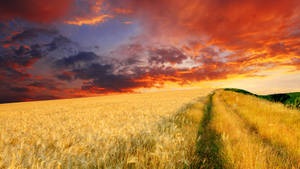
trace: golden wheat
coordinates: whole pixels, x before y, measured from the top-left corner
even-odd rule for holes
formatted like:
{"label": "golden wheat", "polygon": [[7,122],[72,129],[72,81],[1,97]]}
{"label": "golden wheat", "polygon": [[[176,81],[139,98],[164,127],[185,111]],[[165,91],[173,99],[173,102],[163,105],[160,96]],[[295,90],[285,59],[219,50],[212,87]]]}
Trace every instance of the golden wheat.
{"label": "golden wheat", "polygon": [[[203,102],[200,101],[196,104],[188,106],[178,111],[183,106],[199,97],[207,94],[211,90],[187,90],[183,91],[176,91],[136,94],[108,96],[88,98],[20,103],[6,104],[0,105],[0,168],[133,168],[180,168],[188,165],[195,159],[194,154],[194,148],[198,125],[202,113],[198,110],[203,107]],[[196,106],[197,110],[193,110]]]}
{"label": "golden wheat", "polygon": [[296,168],[300,167],[300,116],[299,111],[285,107],[285,106],[279,103],[274,103],[251,96],[229,91],[218,90],[214,98],[214,106],[213,110],[216,117],[213,120],[214,128],[222,135],[225,153],[234,168]]}
{"label": "golden wheat", "polygon": [[233,168],[243,169],[264,168],[264,169],[279,168],[285,169],[290,167],[292,163],[289,163],[283,159],[273,150],[272,146],[264,143],[263,141],[248,124],[245,123],[225,102],[223,97],[227,97],[231,93],[225,93],[222,91],[217,91],[213,100],[213,108],[214,118],[212,121],[212,128],[216,130],[220,134],[223,144],[222,151],[221,153],[225,155],[225,157],[229,164]]}

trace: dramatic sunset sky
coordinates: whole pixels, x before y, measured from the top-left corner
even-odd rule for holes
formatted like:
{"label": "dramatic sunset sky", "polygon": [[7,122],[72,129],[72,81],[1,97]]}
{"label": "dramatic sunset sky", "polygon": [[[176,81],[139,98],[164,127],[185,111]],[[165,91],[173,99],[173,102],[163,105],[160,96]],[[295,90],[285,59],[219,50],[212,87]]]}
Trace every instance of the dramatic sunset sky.
{"label": "dramatic sunset sky", "polygon": [[0,0],[0,103],[6,102],[68,98],[108,94],[184,88],[221,87],[236,87],[246,89],[258,93],[267,93],[300,91],[300,0],[295,0]]}

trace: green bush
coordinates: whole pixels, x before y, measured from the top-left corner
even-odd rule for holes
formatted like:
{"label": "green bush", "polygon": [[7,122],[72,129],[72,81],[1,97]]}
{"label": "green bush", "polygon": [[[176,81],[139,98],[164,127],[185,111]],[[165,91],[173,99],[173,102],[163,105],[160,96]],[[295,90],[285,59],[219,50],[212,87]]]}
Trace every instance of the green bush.
{"label": "green bush", "polygon": [[258,95],[242,89],[232,88],[226,88],[225,91],[232,91],[244,94],[251,95],[274,102],[279,102],[284,104],[289,107],[294,107],[299,109],[300,107],[300,92],[288,93],[275,94],[267,95]]}

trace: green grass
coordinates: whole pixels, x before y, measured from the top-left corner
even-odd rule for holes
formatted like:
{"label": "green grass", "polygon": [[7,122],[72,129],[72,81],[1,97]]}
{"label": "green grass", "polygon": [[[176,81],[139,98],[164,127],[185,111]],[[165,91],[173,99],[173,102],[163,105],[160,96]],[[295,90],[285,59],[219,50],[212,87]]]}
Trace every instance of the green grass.
{"label": "green grass", "polygon": [[232,91],[248,95],[256,96],[256,97],[268,100],[274,102],[279,102],[284,104],[289,107],[294,107],[299,109],[300,107],[300,92],[288,93],[273,94],[269,95],[258,95],[242,89],[232,88],[226,88],[225,91]]}
{"label": "green grass", "polygon": [[222,155],[220,151],[222,144],[221,137],[219,133],[215,133],[217,132],[211,128],[210,124],[213,117],[212,110],[212,98],[214,94],[212,94],[208,96],[208,100],[206,105],[204,108],[204,113],[203,118],[200,124],[198,133],[198,137],[196,145],[196,153],[199,159],[190,165],[190,168],[194,168],[209,169],[214,168],[219,169],[226,168],[225,165],[226,161]]}

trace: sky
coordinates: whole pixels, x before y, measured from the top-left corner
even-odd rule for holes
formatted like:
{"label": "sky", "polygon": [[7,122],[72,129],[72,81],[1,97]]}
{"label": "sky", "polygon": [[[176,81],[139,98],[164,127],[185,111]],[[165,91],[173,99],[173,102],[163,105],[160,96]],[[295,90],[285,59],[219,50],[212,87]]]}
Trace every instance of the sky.
{"label": "sky", "polygon": [[0,2],[0,103],[82,97],[124,93],[143,92],[157,90],[200,88],[213,88],[234,87],[244,89],[261,94],[300,91],[300,0],[294,0],[155,0],[10,0]]}

